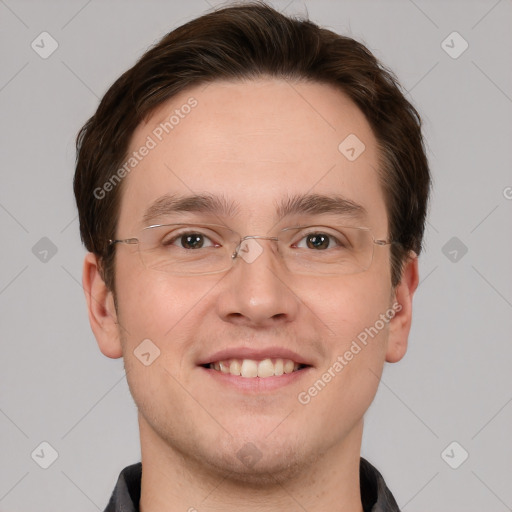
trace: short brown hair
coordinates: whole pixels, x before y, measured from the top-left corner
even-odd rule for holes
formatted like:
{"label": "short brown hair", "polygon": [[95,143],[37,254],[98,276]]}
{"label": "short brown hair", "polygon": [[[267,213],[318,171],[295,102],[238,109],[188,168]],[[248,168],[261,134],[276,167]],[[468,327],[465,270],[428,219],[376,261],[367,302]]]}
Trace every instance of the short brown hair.
{"label": "short brown hair", "polygon": [[125,160],[133,132],[142,120],[147,120],[156,107],[188,87],[217,80],[241,80],[267,76],[292,80],[302,80],[334,85],[347,95],[365,115],[378,141],[381,159],[378,171],[387,207],[389,237],[399,243],[391,246],[391,279],[393,288],[400,282],[403,265],[412,250],[418,255],[421,251],[431,179],[422,137],[420,116],[401,91],[395,76],[382,66],[367,48],[359,42],[320,27],[308,20],[289,18],[262,2],[227,7],[207,14],[191,21],[169,33],[141,57],[139,61],[112,85],[103,98],[96,112],[81,129],[77,138],[77,154],[74,190],[79,213],[81,238],[87,249],[98,256],[106,285],[114,291],[114,250],[107,241],[115,237],[122,187],[122,182],[101,199],[94,192],[113,177]]}

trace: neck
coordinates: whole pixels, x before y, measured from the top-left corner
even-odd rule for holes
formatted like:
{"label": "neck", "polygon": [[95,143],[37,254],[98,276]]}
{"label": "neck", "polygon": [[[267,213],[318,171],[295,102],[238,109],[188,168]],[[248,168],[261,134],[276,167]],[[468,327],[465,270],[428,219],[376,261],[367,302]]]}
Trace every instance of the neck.
{"label": "neck", "polygon": [[285,476],[269,474],[264,484],[240,480],[235,473],[225,472],[202,463],[178,451],[158,436],[141,416],[139,416],[141,438],[142,472],[140,512],[227,512],[243,510],[249,512],[259,512],[305,510],[309,512],[331,511],[363,512],[360,493],[359,468],[362,427],[362,421],[337,445],[332,447],[324,454],[305,464],[303,468]]}

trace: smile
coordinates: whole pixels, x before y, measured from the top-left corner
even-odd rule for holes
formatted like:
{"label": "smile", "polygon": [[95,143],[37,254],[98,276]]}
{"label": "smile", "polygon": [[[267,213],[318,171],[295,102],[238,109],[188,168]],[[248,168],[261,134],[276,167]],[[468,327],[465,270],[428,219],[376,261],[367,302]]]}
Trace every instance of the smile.
{"label": "smile", "polygon": [[203,367],[215,370],[225,374],[229,374],[235,376],[240,376],[244,378],[265,378],[290,374],[306,367],[306,365],[297,363],[292,360],[279,358],[275,359],[267,358],[262,360],[246,359],[230,359],[218,361],[203,365]]}

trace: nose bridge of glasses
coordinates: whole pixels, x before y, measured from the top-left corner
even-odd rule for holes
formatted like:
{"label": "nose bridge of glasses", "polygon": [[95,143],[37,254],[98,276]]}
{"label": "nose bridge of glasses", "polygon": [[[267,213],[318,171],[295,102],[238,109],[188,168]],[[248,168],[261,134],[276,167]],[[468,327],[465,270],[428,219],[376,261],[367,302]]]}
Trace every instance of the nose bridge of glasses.
{"label": "nose bridge of glasses", "polygon": [[274,236],[256,235],[246,235],[240,239],[240,243],[241,243],[246,240],[250,239],[254,239],[269,240],[278,241],[278,237]]}
{"label": "nose bridge of glasses", "polygon": [[245,235],[247,236],[240,237],[239,241],[234,250],[231,256],[232,260],[234,260],[240,256],[243,259],[248,262],[254,261],[263,251],[263,247],[255,241],[254,245],[247,241],[254,240],[260,240],[279,241],[278,237],[274,236],[258,235]]}

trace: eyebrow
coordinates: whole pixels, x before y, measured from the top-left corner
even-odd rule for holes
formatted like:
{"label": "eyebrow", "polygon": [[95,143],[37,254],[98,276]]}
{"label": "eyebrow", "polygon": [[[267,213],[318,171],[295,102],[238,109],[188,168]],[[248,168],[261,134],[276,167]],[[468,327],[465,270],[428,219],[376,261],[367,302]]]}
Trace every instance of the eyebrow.
{"label": "eyebrow", "polygon": [[219,216],[230,217],[235,216],[239,209],[239,204],[230,202],[223,196],[218,196],[207,194],[180,196],[166,194],[157,199],[148,207],[143,216],[143,223],[147,223],[155,220],[156,218],[168,216],[177,213],[187,212],[194,213],[209,213]]}
{"label": "eyebrow", "polygon": [[356,219],[365,219],[367,216],[367,211],[362,205],[340,195],[307,194],[303,195],[298,195],[290,196],[281,202],[276,209],[277,215],[279,219],[296,214],[308,214],[312,215],[333,214],[347,216]]}
{"label": "eyebrow", "polygon": [[[206,213],[221,217],[233,217],[240,211],[240,204],[236,202],[231,202],[224,196],[220,195],[204,194],[181,196],[166,194],[154,201],[144,213],[142,220],[144,224],[152,222],[159,218],[179,213]],[[331,214],[347,216],[356,219],[364,219],[368,216],[366,209],[361,205],[349,199],[339,195],[305,194],[288,196],[276,204],[276,214],[278,221],[290,215],[305,214],[314,215]]]}

